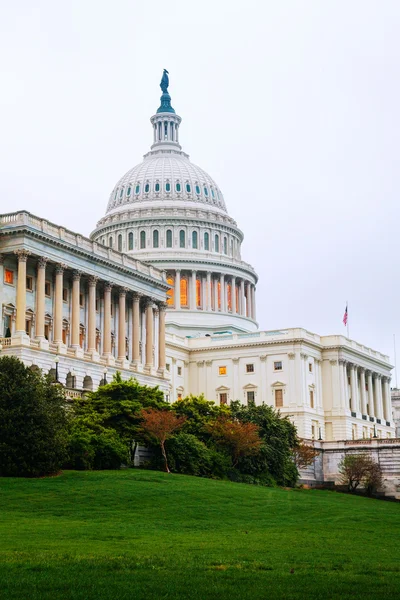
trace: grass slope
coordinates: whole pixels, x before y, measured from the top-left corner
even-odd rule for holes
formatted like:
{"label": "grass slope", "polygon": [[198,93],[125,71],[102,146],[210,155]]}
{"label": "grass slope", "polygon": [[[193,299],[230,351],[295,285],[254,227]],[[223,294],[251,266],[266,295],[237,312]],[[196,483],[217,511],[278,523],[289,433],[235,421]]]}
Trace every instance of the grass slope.
{"label": "grass slope", "polygon": [[16,479],[0,479],[0,599],[59,600],[108,600],[197,599],[201,600],[272,599],[339,599],[394,598],[400,595],[400,513],[398,504],[315,490],[300,491],[264,488],[147,471],[127,470],[119,472],[66,472],[60,477],[36,480]]}

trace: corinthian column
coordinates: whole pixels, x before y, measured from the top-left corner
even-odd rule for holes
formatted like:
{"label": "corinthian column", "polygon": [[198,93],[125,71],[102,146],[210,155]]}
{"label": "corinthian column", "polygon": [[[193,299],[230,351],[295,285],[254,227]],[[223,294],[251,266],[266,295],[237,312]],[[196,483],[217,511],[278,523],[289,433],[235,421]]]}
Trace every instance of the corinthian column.
{"label": "corinthian column", "polygon": [[224,274],[220,274],[220,308],[221,312],[225,312],[226,308],[225,307],[225,281]]}
{"label": "corinthian column", "polygon": [[153,366],[153,317],[153,301],[149,298],[146,303],[146,310],[145,308],[146,316],[146,368],[151,369]]}
{"label": "corinthian column", "polygon": [[80,314],[80,283],[81,273],[78,271],[74,271],[73,274],[72,297],[72,307],[71,330],[71,346],[75,348],[80,347],[79,340]]}
{"label": "corinthian column", "polygon": [[362,415],[366,415],[366,399],[365,378],[365,369],[361,367],[360,372],[360,385],[361,405],[361,411]]}
{"label": "corinthian column", "polygon": [[96,351],[96,286],[98,278],[93,276],[89,278],[88,287],[89,291],[88,298],[88,351],[92,352]]}
{"label": "corinthian column", "polygon": [[57,264],[55,270],[55,282],[54,305],[54,315],[53,338],[54,343],[62,343],[62,324],[63,302],[63,274],[66,266],[61,264]]}
{"label": "corinthian column", "polygon": [[373,386],[372,372],[368,370],[367,372],[368,394],[368,412],[369,416],[374,417],[375,415],[374,407]]}
{"label": "corinthian column", "polygon": [[255,292],[255,286],[253,285],[251,286],[252,294],[252,316],[255,321],[256,318],[256,311]]}
{"label": "corinthian column", "polygon": [[196,279],[197,275],[195,270],[192,270],[191,277],[190,281],[191,281],[190,293],[189,294],[190,308],[191,310],[195,310],[197,306],[196,293]]}
{"label": "corinthian column", "polygon": [[18,258],[18,269],[17,292],[17,297],[16,306],[17,310],[16,321],[16,329],[15,333],[17,337],[27,337],[26,330],[26,279],[26,265],[29,254],[26,250],[21,249],[14,251]]}
{"label": "corinthian column", "polygon": [[166,357],[165,346],[166,342],[165,337],[165,330],[166,308],[166,303],[159,303],[159,362],[159,366],[158,364],[160,370],[164,370],[166,365]]}
{"label": "corinthian column", "polygon": [[181,272],[180,270],[176,270],[175,275],[175,294],[174,292],[175,300],[175,310],[179,310],[181,306],[180,303],[180,283],[181,279],[180,276]]}
{"label": "corinthian column", "polygon": [[43,257],[40,257],[37,264],[37,280],[36,303],[36,338],[40,340],[45,340],[45,272],[46,268],[47,258]]}
{"label": "corinthian column", "polygon": [[210,311],[211,309],[212,304],[211,295],[211,272],[207,272],[207,276],[206,293],[206,305],[205,310]]}
{"label": "corinthian column", "polygon": [[252,318],[252,311],[251,292],[251,286],[250,282],[247,282],[246,287],[247,306],[246,315],[248,318]]}
{"label": "corinthian column", "polygon": [[137,365],[140,361],[140,295],[134,292],[133,297],[132,324],[132,362]]}
{"label": "corinthian column", "polygon": [[126,294],[127,290],[124,288],[119,291],[119,302],[118,341],[118,359],[122,360],[126,360],[126,324],[125,326],[126,318]]}
{"label": "corinthian column", "polygon": [[233,277],[231,279],[231,306],[232,314],[236,314],[237,309],[236,304],[236,279],[237,278]]}
{"label": "corinthian column", "polygon": [[104,314],[103,337],[103,354],[107,357],[111,357],[111,296],[112,284],[107,282],[104,286]]}

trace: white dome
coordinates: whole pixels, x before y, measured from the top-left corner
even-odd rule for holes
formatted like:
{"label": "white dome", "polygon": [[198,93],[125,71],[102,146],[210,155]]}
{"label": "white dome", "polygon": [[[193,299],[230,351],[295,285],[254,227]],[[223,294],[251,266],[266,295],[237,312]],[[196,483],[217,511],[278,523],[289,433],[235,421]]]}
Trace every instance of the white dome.
{"label": "white dome", "polygon": [[185,153],[170,149],[172,150],[151,152],[145,157],[144,161],[127,172],[118,182],[111,193],[107,208],[107,214],[121,207],[126,208],[130,205],[134,207],[140,203],[152,201],[181,201],[206,204],[211,208],[217,208],[227,213],[223,195],[213,179],[202,169],[191,162]]}

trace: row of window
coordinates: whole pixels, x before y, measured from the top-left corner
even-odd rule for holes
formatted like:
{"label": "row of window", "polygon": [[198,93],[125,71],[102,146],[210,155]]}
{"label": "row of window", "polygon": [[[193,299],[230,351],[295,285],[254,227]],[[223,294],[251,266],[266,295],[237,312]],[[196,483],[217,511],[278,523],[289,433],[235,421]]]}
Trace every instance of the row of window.
{"label": "row of window", "polygon": [[[245,369],[246,369],[246,373],[254,373],[255,371],[254,363],[248,363],[250,364],[246,364]],[[274,371],[282,371],[282,361],[274,361]],[[222,376],[227,375],[227,366],[219,366],[219,375]]]}
{"label": "row of window", "polygon": [[[275,408],[283,408],[283,389],[276,389],[274,392]],[[251,390],[246,392],[247,405],[250,406],[255,404],[255,391]],[[226,405],[228,402],[228,392],[220,392],[219,395],[219,399],[220,405]]]}
{"label": "row of window", "polygon": [[[219,233],[214,235],[214,248],[215,252],[220,252],[220,248],[223,253],[227,255],[228,253],[228,238],[225,236],[221,241]],[[179,230],[179,248],[187,248],[187,238],[185,230]],[[158,230],[154,230],[152,236],[152,248],[160,248],[160,235]],[[191,237],[191,246],[194,250],[199,248],[199,235],[197,231],[193,231]],[[173,248],[173,233],[171,229],[166,229],[166,248]],[[143,229],[139,234],[139,245],[140,249],[146,249],[147,240],[146,239],[146,233]],[[203,239],[205,252],[210,250],[210,234],[205,231]],[[128,235],[128,251],[133,250],[134,248],[134,237],[132,231]],[[117,238],[117,248],[121,253],[123,250],[123,237],[120,233]],[[110,235],[108,245],[111,249],[113,246],[113,237]],[[233,253],[233,243],[231,240],[231,253]],[[104,237],[101,242],[105,245],[106,241]]]}
{"label": "row of window", "polygon": [[[200,196],[203,190],[203,193],[206,198],[211,197],[219,200],[219,195],[218,191],[211,187],[209,189],[206,185],[202,185],[202,190],[200,186],[197,182],[194,187],[195,194]],[[128,184],[128,188],[116,188],[113,200],[122,199],[126,189],[126,197],[131,197],[133,186]],[[181,182],[177,181],[175,183],[175,192],[180,193],[184,190]],[[172,189],[171,183],[167,180],[164,184],[164,188],[165,192],[170,193]],[[141,191],[141,184],[139,181],[134,187],[134,194],[139,195]],[[161,186],[160,182],[156,181],[153,189],[155,193],[161,192]],[[186,182],[184,189],[188,194],[192,194],[192,187],[190,183]],[[151,189],[151,185],[150,182],[146,182],[144,186],[144,193],[150,193]]]}

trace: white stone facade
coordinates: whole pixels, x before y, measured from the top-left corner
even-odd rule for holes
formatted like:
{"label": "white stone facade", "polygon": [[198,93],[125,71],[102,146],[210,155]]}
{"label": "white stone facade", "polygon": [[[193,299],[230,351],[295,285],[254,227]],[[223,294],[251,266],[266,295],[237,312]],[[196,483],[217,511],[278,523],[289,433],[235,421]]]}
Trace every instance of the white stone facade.
{"label": "white stone facade", "polygon": [[256,329],[256,286],[258,278],[252,266],[241,260],[242,233],[227,212],[222,192],[209,174],[191,163],[179,144],[180,116],[160,111],[152,117],[153,143],[143,162],[123,176],[111,193],[105,217],[99,221],[90,239],[24,211],[0,216],[0,336],[1,352],[13,354],[47,372],[52,370],[71,392],[95,388],[118,369],[124,378],[134,376],[142,383],[159,386],[171,402],[190,394],[203,394],[212,401],[229,403],[233,400],[271,404],[294,421],[301,437],[332,441],[368,438],[395,437],[390,394],[390,366],[388,357],[341,336],[320,336],[300,328],[267,332]]}

